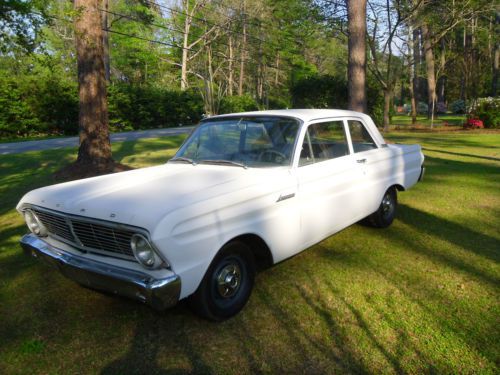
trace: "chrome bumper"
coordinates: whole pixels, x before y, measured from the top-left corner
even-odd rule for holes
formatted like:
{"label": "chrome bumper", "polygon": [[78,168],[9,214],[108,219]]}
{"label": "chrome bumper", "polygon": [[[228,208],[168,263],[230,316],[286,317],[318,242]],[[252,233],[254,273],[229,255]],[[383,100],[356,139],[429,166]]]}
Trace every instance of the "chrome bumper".
{"label": "chrome bumper", "polygon": [[161,279],[154,279],[148,274],[103,263],[75,255],[57,248],[45,242],[33,234],[28,234],[22,237],[20,243],[25,253],[40,259],[52,266],[56,267],[64,276],[76,282],[89,287],[127,297],[143,302],[158,310],[163,310],[176,304],[179,299],[181,284],[179,276],[175,275]]}
{"label": "chrome bumper", "polygon": [[425,168],[422,164],[421,169],[421,171],[419,176],[418,181],[422,181],[424,180]]}

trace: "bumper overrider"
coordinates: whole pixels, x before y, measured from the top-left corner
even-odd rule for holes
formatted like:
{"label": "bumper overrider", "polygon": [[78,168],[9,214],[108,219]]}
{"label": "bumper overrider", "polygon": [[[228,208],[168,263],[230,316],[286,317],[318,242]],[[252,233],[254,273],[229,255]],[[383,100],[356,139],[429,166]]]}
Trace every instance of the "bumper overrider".
{"label": "bumper overrider", "polygon": [[54,266],[66,277],[78,283],[94,289],[112,293],[134,299],[147,304],[157,310],[163,310],[176,304],[179,299],[181,287],[181,281],[178,275],[174,275],[160,279],[156,279],[145,273],[138,271],[115,266],[78,256],[55,247],[32,234],[28,234],[22,237],[20,243],[25,253],[40,259],[49,265]]}

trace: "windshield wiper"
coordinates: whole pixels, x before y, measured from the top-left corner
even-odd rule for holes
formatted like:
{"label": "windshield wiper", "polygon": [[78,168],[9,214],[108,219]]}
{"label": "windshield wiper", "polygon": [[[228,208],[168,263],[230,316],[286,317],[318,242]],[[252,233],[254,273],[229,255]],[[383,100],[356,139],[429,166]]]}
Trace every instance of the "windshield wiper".
{"label": "windshield wiper", "polygon": [[196,162],[193,160],[189,158],[180,156],[181,157],[175,157],[169,160],[169,162],[177,162],[175,161],[187,162],[193,165],[196,165]]}
{"label": "windshield wiper", "polygon": [[209,159],[205,160],[201,160],[197,162],[200,164],[209,164],[226,165],[230,165],[242,167],[245,169],[249,168],[248,167],[246,164],[234,161],[228,160],[222,160],[224,159],[218,160],[212,160]]}

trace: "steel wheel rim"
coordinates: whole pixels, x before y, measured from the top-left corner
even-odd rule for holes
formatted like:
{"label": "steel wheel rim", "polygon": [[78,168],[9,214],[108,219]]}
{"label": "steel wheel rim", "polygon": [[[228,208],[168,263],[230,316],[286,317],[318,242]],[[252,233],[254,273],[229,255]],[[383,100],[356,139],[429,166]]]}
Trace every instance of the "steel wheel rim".
{"label": "steel wheel rim", "polygon": [[392,214],[393,209],[394,205],[392,197],[390,193],[387,193],[384,197],[382,201],[382,210],[384,217],[387,217]]}
{"label": "steel wheel rim", "polygon": [[232,297],[237,294],[241,286],[242,275],[240,266],[236,262],[232,262],[225,265],[216,273],[215,281],[216,279],[216,288],[217,292],[222,299],[227,299]]}

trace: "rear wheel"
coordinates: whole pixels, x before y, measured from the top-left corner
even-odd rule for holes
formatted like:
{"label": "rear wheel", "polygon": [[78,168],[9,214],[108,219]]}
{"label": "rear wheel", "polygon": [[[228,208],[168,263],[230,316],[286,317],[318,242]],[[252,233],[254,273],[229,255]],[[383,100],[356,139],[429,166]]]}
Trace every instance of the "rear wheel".
{"label": "rear wheel", "polygon": [[377,211],[368,217],[368,221],[372,226],[380,228],[385,228],[391,225],[395,217],[397,208],[397,192],[395,188],[391,187],[386,191],[384,195],[381,203]]}
{"label": "rear wheel", "polygon": [[224,320],[231,317],[239,312],[244,306],[248,300],[253,288],[255,273],[255,261],[250,249],[246,244],[238,241],[234,241],[224,246],[216,257],[212,262],[196,292],[190,298],[190,302],[191,306],[196,313],[205,318],[216,321]]}

